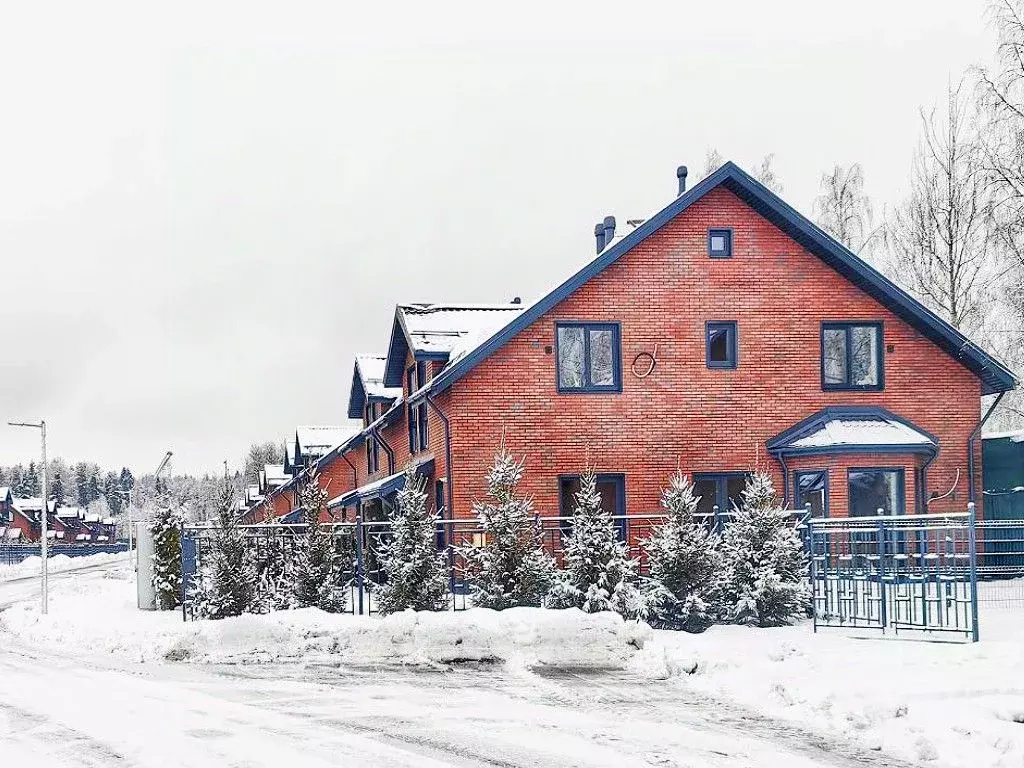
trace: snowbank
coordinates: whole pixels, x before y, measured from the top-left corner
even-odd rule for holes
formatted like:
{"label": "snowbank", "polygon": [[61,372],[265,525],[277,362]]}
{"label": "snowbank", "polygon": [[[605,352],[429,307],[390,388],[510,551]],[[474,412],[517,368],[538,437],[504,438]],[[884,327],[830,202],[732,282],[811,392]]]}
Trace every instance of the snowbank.
{"label": "snowbank", "polygon": [[[58,573],[120,560],[127,560],[128,552],[118,552],[116,553],[99,553],[75,557],[60,554],[49,558],[49,573]],[[31,556],[17,564],[11,565],[0,565],[0,582],[39,575],[41,568],[42,558],[38,556]]]}
{"label": "snowbank", "polygon": [[651,678],[672,678],[676,684],[690,686],[713,696],[736,701],[767,716],[795,721],[821,732],[845,736],[868,748],[915,761],[935,761],[944,766],[1024,766],[1024,610],[988,608],[982,612],[983,640],[977,644],[942,643],[924,636],[843,635],[841,630],[822,629],[815,636],[809,624],[768,630],[739,627],[713,627],[701,636],[659,631],[630,664],[633,671]]}
{"label": "snowbank", "polygon": [[569,669],[623,669],[650,634],[648,627],[625,621],[615,614],[585,614],[577,610],[554,611],[521,608],[497,612],[485,609],[437,613],[407,612],[386,617],[327,614],[314,608],[259,616],[244,616],[218,621],[183,622],[179,612],[144,612],[135,608],[134,582],[128,568],[86,574],[54,584],[48,616],[40,616],[36,602],[21,603],[0,614],[0,627],[24,642],[63,649],[75,647],[136,661],[185,661],[205,663],[251,663],[292,661],[368,665],[397,664],[447,664],[456,662],[513,663],[534,667]]}

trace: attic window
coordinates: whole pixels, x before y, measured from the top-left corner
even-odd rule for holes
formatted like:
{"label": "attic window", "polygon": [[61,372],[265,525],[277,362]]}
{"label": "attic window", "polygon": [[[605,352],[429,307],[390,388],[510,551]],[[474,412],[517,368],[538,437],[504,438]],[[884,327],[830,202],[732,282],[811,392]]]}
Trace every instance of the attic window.
{"label": "attic window", "polygon": [[710,229],[708,233],[708,252],[710,257],[715,258],[728,258],[732,256],[732,229]]}

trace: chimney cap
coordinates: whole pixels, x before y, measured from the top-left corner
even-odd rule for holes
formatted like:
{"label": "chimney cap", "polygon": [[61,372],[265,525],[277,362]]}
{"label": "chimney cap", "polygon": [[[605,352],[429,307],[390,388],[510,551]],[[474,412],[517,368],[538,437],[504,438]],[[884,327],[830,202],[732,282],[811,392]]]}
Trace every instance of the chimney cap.
{"label": "chimney cap", "polygon": [[604,228],[614,228],[616,225],[616,220],[614,216],[609,215],[603,218],[603,224]]}
{"label": "chimney cap", "polygon": [[682,165],[677,168],[677,178],[686,178],[688,171],[687,166]]}
{"label": "chimney cap", "polygon": [[511,300],[511,304],[515,305],[519,305],[523,302],[522,301],[521,297],[517,296]]}
{"label": "chimney cap", "polygon": [[604,224],[601,222],[595,223],[594,232],[595,235],[599,235],[603,234],[604,230]]}

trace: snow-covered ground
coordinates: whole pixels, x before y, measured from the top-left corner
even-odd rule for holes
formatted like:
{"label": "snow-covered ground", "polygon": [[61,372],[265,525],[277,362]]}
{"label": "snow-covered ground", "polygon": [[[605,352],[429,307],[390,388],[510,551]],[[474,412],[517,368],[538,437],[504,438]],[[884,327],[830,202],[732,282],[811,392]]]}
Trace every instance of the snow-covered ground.
{"label": "snow-covered ground", "polygon": [[[77,557],[71,557],[61,554],[48,558],[48,573],[60,573],[85,567],[120,561],[128,561],[128,552],[118,553],[99,553]],[[38,556],[31,556],[16,564],[0,564],[0,582],[40,575],[42,558]]]}
{"label": "snow-covered ground", "polygon": [[[40,617],[33,600],[0,612],[0,758],[36,750],[42,756],[25,765],[108,765],[120,754],[132,765],[270,765],[287,755],[289,764],[305,765],[756,766],[862,765],[1024,766],[1024,611],[985,611],[984,641],[976,645],[866,635],[855,637],[804,625],[774,630],[718,626],[699,636],[637,628],[608,615],[529,610],[373,617],[329,616],[313,610],[213,622],[183,623],[180,614],[137,612],[129,568],[116,566],[55,578],[49,617]],[[90,760],[62,762],[68,753],[46,745],[79,742]],[[42,739],[19,730],[18,722],[43,712]]]}

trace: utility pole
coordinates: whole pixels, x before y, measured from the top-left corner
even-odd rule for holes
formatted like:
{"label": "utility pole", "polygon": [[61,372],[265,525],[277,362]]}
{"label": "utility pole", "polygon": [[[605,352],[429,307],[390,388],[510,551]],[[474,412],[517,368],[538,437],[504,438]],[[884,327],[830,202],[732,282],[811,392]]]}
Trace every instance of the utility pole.
{"label": "utility pole", "polygon": [[[133,488],[129,488],[127,493],[128,535],[129,557],[130,562],[133,563],[133,568],[137,570],[137,559],[133,551],[133,532],[134,525],[131,512],[132,494]],[[157,468],[154,475],[154,482],[156,483],[164,469],[170,461],[173,455],[173,451],[167,451]]]}
{"label": "utility pole", "polygon": [[41,458],[42,462],[41,473],[41,561],[41,613],[45,616],[48,612],[48,490],[46,440],[46,423],[44,419],[37,423],[23,422],[7,422],[11,426],[34,428],[39,429],[41,433]]}

